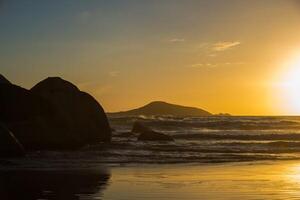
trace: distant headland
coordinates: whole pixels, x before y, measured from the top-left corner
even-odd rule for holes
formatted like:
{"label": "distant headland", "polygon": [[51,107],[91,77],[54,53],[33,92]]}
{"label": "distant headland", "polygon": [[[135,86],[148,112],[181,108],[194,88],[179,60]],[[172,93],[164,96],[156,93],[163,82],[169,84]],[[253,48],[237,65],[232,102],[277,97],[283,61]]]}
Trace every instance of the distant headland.
{"label": "distant headland", "polygon": [[139,108],[126,111],[110,113],[106,113],[110,116],[134,116],[143,115],[147,116],[156,115],[161,115],[182,116],[213,116],[213,114],[203,109],[194,107],[185,106],[173,104],[162,101],[153,101],[146,105]]}

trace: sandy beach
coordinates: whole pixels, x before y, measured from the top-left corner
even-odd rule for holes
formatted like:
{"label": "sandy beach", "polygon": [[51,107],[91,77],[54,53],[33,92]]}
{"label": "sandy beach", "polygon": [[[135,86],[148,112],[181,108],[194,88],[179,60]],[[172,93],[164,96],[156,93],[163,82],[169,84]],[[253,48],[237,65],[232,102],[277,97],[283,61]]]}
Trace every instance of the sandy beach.
{"label": "sandy beach", "polygon": [[155,166],[151,165],[123,167],[115,167],[111,169],[111,177],[108,188],[103,191],[103,199],[120,199],[124,200],[143,199],[187,199],[191,200],[202,199],[242,199],[246,200],[263,199],[299,199],[300,195],[299,191],[300,187],[300,161],[276,161],[274,162],[260,162],[238,163],[219,164],[197,165],[163,165]]}
{"label": "sandy beach", "polygon": [[59,169],[17,169],[1,170],[0,183],[0,192],[1,198],[8,200],[35,200],[39,199],[48,200],[94,200],[98,199],[107,200],[129,200],[152,199],[150,200],[179,199],[195,200],[202,199],[242,199],[247,200],[270,199],[299,199],[300,195],[299,191],[300,187],[300,161],[266,161],[264,162],[255,162],[211,164],[148,164],[106,165],[102,164],[92,169],[85,168],[79,169],[67,169],[63,170]]}
{"label": "sandy beach", "polygon": [[69,0],[49,1],[0,0],[0,176],[0,200],[300,200],[300,0],[107,0],[81,1]]}

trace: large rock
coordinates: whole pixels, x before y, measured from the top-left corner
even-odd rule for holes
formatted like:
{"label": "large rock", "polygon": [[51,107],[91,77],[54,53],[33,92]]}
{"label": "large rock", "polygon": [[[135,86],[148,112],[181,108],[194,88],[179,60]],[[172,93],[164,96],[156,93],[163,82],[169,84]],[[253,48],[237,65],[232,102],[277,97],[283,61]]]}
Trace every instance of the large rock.
{"label": "large rock", "polygon": [[134,133],[139,133],[138,140],[141,141],[174,141],[174,139],[172,137],[165,134],[154,131],[148,127],[139,122],[135,122],[133,126],[132,131]]}
{"label": "large rock", "polygon": [[11,84],[9,80],[7,80],[4,76],[0,74],[0,84]]}
{"label": "large rock", "polygon": [[89,95],[80,91],[72,84],[59,78],[50,78],[37,84],[31,91],[6,82],[0,83],[0,119],[14,134],[27,150],[44,149],[75,149],[85,145],[102,141],[110,141],[110,136],[111,132],[104,112],[101,106]]}
{"label": "large rock", "polygon": [[44,136],[52,133],[52,131],[57,130],[56,128],[52,129],[49,125],[49,122],[55,121],[56,117],[55,113],[55,109],[48,103],[42,99],[31,94],[30,91],[15,85],[7,83],[2,83],[0,86],[0,121],[4,123],[14,134],[19,141],[24,145],[25,149],[35,148],[39,148],[39,146],[44,146]]}
{"label": "large rock", "polygon": [[25,154],[24,149],[23,147],[15,137],[12,132],[9,131],[4,125],[0,123],[0,157],[15,157],[24,156]]}
{"label": "large rock", "polygon": [[31,91],[33,94],[39,96],[48,101],[58,110],[60,117],[64,119],[68,129],[69,135],[79,142],[88,143],[88,144],[100,142],[110,142],[111,138],[111,129],[108,122],[106,115],[103,109],[99,103],[90,95],[86,93],[79,90],[76,86],[69,82],[57,77],[52,77],[44,80],[39,83],[32,88]]}

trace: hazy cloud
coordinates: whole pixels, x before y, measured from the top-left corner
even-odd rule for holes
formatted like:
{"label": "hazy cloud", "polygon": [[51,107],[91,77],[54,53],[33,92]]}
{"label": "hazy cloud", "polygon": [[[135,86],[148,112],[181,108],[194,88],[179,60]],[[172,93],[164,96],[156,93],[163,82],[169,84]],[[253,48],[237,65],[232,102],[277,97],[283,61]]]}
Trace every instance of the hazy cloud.
{"label": "hazy cloud", "polygon": [[101,85],[103,86],[99,86],[99,87],[95,89],[93,93],[95,93],[96,96],[100,96],[104,94],[109,93],[113,88],[113,86],[109,85]]}
{"label": "hazy cloud", "polygon": [[115,77],[119,76],[120,72],[121,71],[113,71],[109,72],[109,74],[111,77]]}
{"label": "hazy cloud", "polygon": [[190,65],[187,67],[194,68],[212,68],[224,66],[242,65],[246,63],[242,62],[231,62],[215,63],[208,62],[206,63],[198,63]]}
{"label": "hazy cloud", "polygon": [[200,49],[204,49],[209,47],[212,45],[209,43],[202,43],[198,45],[197,48]]}
{"label": "hazy cloud", "polygon": [[229,42],[227,41],[223,41],[225,42],[218,42],[212,45],[212,50],[217,51],[224,51],[237,46],[241,44],[239,41]]}
{"label": "hazy cloud", "polygon": [[217,66],[219,64],[213,63],[196,63],[198,64],[193,64],[188,67],[195,68],[213,68]]}
{"label": "hazy cloud", "polygon": [[185,42],[185,39],[183,38],[173,38],[169,40],[169,42],[174,43]]}
{"label": "hazy cloud", "polygon": [[216,57],[218,55],[214,54],[209,54],[206,56],[211,57]]}
{"label": "hazy cloud", "polygon": [[107,93],[111,91],[113,87],[112,85],[108,85],[106,84],[100,83],[97,81],[86,81],[88,82],[83,82],[77,83],[77,87],[78,86],[80,90],[89,92],[94,95],[97,96],[99,96]]}

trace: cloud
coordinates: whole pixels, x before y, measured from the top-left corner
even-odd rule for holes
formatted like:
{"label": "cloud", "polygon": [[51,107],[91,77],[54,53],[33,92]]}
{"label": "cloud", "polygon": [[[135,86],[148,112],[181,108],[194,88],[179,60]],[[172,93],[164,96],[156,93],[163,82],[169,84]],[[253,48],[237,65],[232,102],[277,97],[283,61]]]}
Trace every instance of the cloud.
{"label": "cloud", "polygon": [[216,63],[212,63],[206,62],[208,63],[198,63],[190,65],[187,67],[196,68],[213,68],[222,66],[226,66],[241,65],[246,64],[243,62],[232,62]]}
{"label": "cloud", "polygon": [[211,57],[216,57],[218,55],[214,54],[209,54],[206,56]]}
{"label": "cloud", "polygon": [[193,64],[188,67],[195,68],[213,68],[217,66],[219,64],[215,63],[196,63],[198,64]]}
{"label": "cloud", "polygon": [[212,50],[217,51],[224,51],[232,48],[237,46],[241,44],[241,42],[237,41],[232,42],[224,41],[222,42],[218,42],[212,45]]}
{"label": "cloud", "polygon": [[183,38],[173,38],[169,40],[169,42],[174,43],[185,42],[185,39]]}
{"label": "cloud", "polygon": [[113,71],[109,72],[109,74],[111,77],[115,77],[119,76],[120,72],[121,71]]}
{"label": "cloud", "polygon": [[99,86],[97,89],[96,87],[93,93],[95,93],[96,96],[100,96],[108,93],[113,89],[113,86],[109,85],[103,85]]}
{"label": "cloud", "polygon": [[87,81],[85,82],[81,82],[76,84],[79,88],[80,90],[89,92],[95,96],[100,96],[104,94],[109,93],[113,88],[113,86],[111,85],[104,84],[97,81]]}

